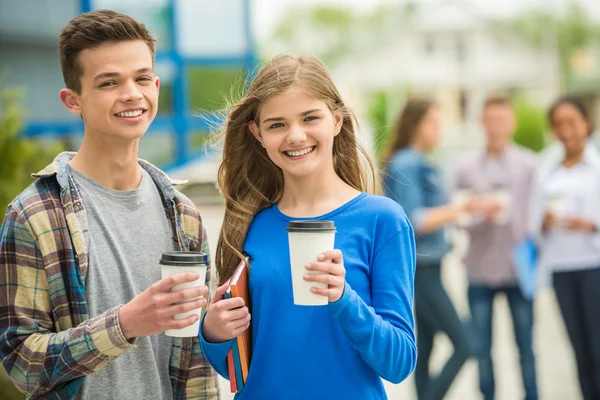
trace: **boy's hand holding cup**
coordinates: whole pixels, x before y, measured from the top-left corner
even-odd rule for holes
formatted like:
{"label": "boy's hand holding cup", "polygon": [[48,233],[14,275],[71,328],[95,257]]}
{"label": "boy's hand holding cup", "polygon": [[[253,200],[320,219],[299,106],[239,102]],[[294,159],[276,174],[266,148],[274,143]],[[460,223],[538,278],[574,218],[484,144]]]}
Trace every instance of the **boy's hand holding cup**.
{"label": "boy's hand holding cup", "polygon": [[167,336],[184,337],[192,337],[198,334],[200,314],[207,301],[203,296],[207,295],[209,290],[205,283],[206,274],[208,263],[208,257],[205,253],[191,252],[169,252],[163,254],[160,263],[162,267],[162,279],[151,286],[119,309],[119,324],[126,339],[142,336],[149,336],[164,332]]}

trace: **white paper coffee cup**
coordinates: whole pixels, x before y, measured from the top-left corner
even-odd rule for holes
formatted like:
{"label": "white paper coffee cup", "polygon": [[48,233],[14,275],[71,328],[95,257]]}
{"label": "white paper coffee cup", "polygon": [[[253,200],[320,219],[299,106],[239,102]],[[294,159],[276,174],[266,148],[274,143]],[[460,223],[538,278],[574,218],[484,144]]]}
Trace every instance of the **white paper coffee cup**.
{"label": "white paper coffee cup", "polygon": [[[162,279],[178,273],[197,273],[201,276],[197,280],[177,285],[172,288],[172,292],[195,287],[205,285],[206,274],[209,261],[208,255],[200,252],[191,252],[176,251],[172,252],[167,252],[162,254],[160,262],[162,273]],[[202,307],[185,313],[175,315],[174,319],[179,320],[185,319],[195,314],[199,316],[199,320],[192,325],[181,329],[173,329],[165,331],[165,335],[175,337],[194,337],[198,335]],[[186,302],[195,300],[200,297],[186,300]]]}
{"label": "white paper coffee cup", "polygon": [[499,189],[494,191],[492,195],[492,199],[496,201],[501,207],[501,209],[495,217],[493,222],[498,225],[503,225],[507,224],[510,220],[511,216],[511,210],[512,202],[511,195],[508,189]]}
{"label": "white paper coffee cup", "polygon": [[290,221],[287,228],[289,241],[290,261],[292,280],[292,285],[294,304],[307,306],[328,305],[328,298],[311,292],[311,287],[327,288],[327,284],[312,282],[308,282],[303,279],[304,275],[309,274],[319,274],[322,272],[310,271],[305,268],[306,264],[317,261],[318,254],[334,249],[336,229],[333,221],[313,220],[308,221]]}

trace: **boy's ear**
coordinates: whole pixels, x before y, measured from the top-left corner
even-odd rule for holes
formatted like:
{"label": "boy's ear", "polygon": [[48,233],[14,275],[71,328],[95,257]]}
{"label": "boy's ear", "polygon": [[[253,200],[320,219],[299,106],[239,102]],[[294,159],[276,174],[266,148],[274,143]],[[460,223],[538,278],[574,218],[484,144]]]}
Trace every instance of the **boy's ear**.
{"label": "boy's ear", "polygon": [[259,142],[264,146],[261,133],[260,134],[260,130],[256,123],[254,121],[249,124],[249,128],[252,133]]}
{"label": "boy's ear", "polygon": [[59,95],[61,101],[70,112],[77,115],[81,115],[82,112],[79,100],[79,96],[75,92],[70,89],[65,88],[60,90]]}

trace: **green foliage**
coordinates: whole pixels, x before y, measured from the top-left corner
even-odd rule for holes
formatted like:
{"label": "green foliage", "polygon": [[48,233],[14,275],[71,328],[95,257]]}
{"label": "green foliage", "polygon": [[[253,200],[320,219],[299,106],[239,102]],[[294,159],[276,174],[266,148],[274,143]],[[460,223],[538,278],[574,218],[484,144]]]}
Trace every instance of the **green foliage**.
{"label": "green foliage", "polygon": [[368,111],[368,118],[373,130],[374,152],[376,160],[380,163],[389,143],[389,137],[390,133],[388,111],[388,94],[382,91],[373,94],[370,100]]}
{"label": "green foliage", "polygon": [[60,150],[60,145],[51,145],[37,141],[20,138],[18,134],[22,127],[23,110],[20,104],[21,94],[20,89],[0,87],[0,215],[3,219],[8,204],[33,181],[30,174],[39,170],[46,166]]}
{"label": "green foliage", "polygon": [[[274,31],[274,37],[282,51],[291,51],[312,54],[328,65],[334,64],[347,53],[352,51],[353,42],[349,39],[353,34],[359,19],[355,12],[348,8],[324,5],[318,5],[310,8],[304,7],[288,13]],[[314,35],[317,31],[319,35]]]}
{"label": "green foliage", "polygon": [[192,111],[217,111],[221,110],[226,106],[231,94],[232,88],[243,87],[243,83],[247,72],[241,68],[209,68],[191,67],[189,71],[190,107]]}
{"label": "green foliage", "polygon": [[417,11],[416,2],[407,1],[400,5],[383,5],[369,13],[358,13],[351,9],[343,6],[319,5],[312,7],[301,6],[288,11],[274,31],[273,36],[269,39],[270,47],[276,48],[278,52],[293,52],[299,54],[309,54],[318,58],[330,68],[338,65],[350,55],[389,42],[397,30],[398,25],[403,23]]}
{"label": "green foliage", "polygon": [[586,47],[595,42],[600,41],[600,24],[593,20],[585,8],[578,4],[574,3],[561,13],[554,13],[544,10],[529,10],[519,15],[507,24],[515,33],[536,46],[553,46],[557,48],[561,72],[561,82],[563,89],[566,89],[567,79],[570,73],[570,58],[574,51]]}
{"label": "green foliage", "polygon": [[514,142],[533,151],[538,152],[542,150],[546,144],[546,131],[547,129],[544,111],[539,107],[524,100],[519,100],[514,103],[514,108],[518,126],[513,138]]}
{"label": "green foliage", "polygon": [[[241,68],[208,68],[191,66],[188,71],[189,103],[192,112],[205,111],[215,111],[223,109],[231,96],[231,88],[243,87],[243,83],[246,76],[246,71]],[[159,115],[173,115],[173,89],[171,84],[161,84],[160,93],[158,104]]]}

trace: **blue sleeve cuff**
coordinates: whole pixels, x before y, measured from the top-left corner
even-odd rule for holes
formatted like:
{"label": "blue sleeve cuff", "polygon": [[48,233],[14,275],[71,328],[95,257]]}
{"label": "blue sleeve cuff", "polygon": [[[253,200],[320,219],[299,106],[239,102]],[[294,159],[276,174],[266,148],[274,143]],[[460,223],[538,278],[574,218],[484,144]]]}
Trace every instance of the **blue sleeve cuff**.
{"label": "blue sleeve cuff", "polygon": [[354,291],[347,282],[345,282],[344,291],[341,297],[337,301],[329,303],[328,305],[332,313],[335,315],[339,314],[346,306],[349,303],[352,296],[355,292]]}
{"label": "blue sleeve cuff", "polygon": [[199,338],[202,349],[211,364],[214,366],[226,359],[229,351],[233,343],[234,339],[224,342],[215,343],[207,342],[203,336],[202,329],[206,313],[204,313],[200,325],[199,334]]}

